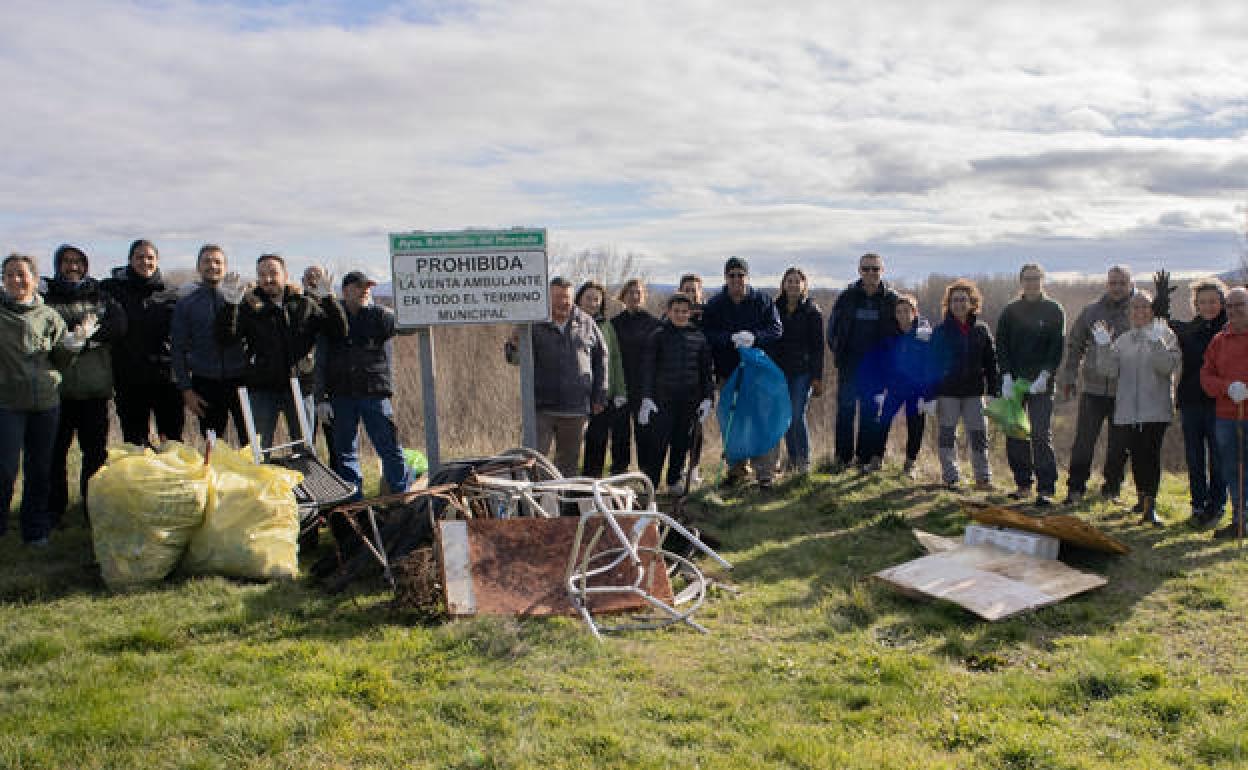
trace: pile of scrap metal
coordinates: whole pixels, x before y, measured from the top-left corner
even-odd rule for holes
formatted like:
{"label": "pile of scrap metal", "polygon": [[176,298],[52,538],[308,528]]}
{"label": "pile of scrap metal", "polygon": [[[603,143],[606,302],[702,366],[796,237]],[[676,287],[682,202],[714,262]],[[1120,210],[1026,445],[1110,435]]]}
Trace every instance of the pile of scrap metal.
{"label": "pile of scrap metal", "polygon": [[[680,623],[705,632],[691,617],[705,601],[710,580],[692,557],[699,552],[727,570],[732,567],[678,520],[658,510],[652,483],[640,472],[603,479],[564,478],[546,458],[528,449],[513,449],[496,456],[448,462],[431,475],[426,489],[338,506],[327,515],[340,549],[313,567],[333,592],[381,573],[401,596],[425,605],[437,597],[451,616],[483,614],[537,615],[578,614],[593,632],[659,628]],[[436,591],[426,583],[436,578]]]}
{"label": "pile of scrap metal", "polygon": [[915,536],[929,555],[876,572],[874,577],[909,595],[944,600],[960,605],[984,619],[994,621],[1048,605],[1107,584],[1105,577],[1077,570],[1057,560],[1061,547],[1070,546],[1114,554],[1129,553],[1128,546],[1070,515],[1033,517],[1012,508],[965,502],[966,513],[978,523],[968,527],[961,541],[915,530]]}

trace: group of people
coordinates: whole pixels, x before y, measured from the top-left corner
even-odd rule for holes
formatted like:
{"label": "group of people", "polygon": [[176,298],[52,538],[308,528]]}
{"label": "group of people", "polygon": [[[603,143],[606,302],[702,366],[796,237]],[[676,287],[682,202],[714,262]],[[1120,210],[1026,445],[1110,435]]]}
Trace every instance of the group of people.
{"label": "group of people", "polygon": [[[811,462],[807,409],[810,398],[822,396],[825,348],[837,370],[834,472],[880,470],[892,422],[903,410],[907,421],[903,472],[914,478],[927,416],[935,416],[942,483],[955,490],[961,486],[958,425],[966,434],[975,489],[993,490],[985,400],[1004,395],[1019,399],[1031,425],[1029,434],[1008,436],[1005,449],[1014,484],[1010,498],[1043,507],[1052,506],[1059,476],[1051,429],[1055,396],[1079,399],[1064,502],[1074,504],[1086,496],[1095,446],[1108,423],[1102,497],[1118,501],[1129,459],[1137,497],[1134,509],[1146,524],[1161,525],[1156,509],[1163,437],[1178,407],[1190,480],[1191,524],[1205,529],[1221,520],[1228,500],[1233,503],[1233,522],[1213,535],[1227,538],[1243,527],[1245,402],[1248,392],[1248,288],[1228,288],[1216,278],[1191,284],[1192,321],[1171,319],[1170,302],[1174,287],[1165,271],[1154,275],[1154,294],[1137,288],[1125,265],[1108,269],[1104,294],[1079,312],[1068,330],[1064,308],[1044,291],[1045,271],[1036,263],[1020,268],[1018,295],[1000,311],[994,331],[980,318],[983,298],[975,282],[961,277],[944,288],[938,321],[923,318],[915,295],[897,291],[884,280],[884,260],[871,252],[858,259],[859,278],[838,294],[826,323],[800,267],[788,268],[775,297],[751,285],[748,261],[737,256],[726,260],[722,291],[705,301],[702,279],[687,273],[658,316],[647,310],[645,283],[630,279],[616,294],[625,309],[606,318],[607,287],[590,280],[576,289],[562,277],[550,283],[551,321],[532,325],[538,451],[550,453],[563,475],[602,476],[610,444],[610,474],[627,471],[635,446],[638,466],[657,487],[681,494],[698,481],[702,429],[724,384],[738,364],[740,348],[760,347],[785,375],[793,420],[784,436],[785,463],[780,463],[780,446],[728,469],[725,484],[742,483],[752,472],[761,488],[770,487],[781,468],[806,474]],[[515,362],[519,330],[507,341],[508,360]]]}
{"label": "group of people", "polygon": [[[113,399],[124,441],[138,446],[183,438],[187,412],[196,417],[201,434],[223,436],[231,419],[240,445],[248,442],[239,387],[244,386],[260,446],[272,447],[280,414],[291,436],[300,438],[303,425],[323,424],[332,468],[360,490],[358,428],[361,422],[382,462],[384,480],[391,491],[406,490],[412,480],[394,424],[392,340],[396,333],[394,312],[371,301],[376,281],[360,270],[347,273],[341,280],[341,300],[334,296],[331,275],[320,266],[306,269],[299,284],[291,283],[283,256],[265,253],[256,260],[254,282],[246,282],[229,268],[224,248],[206,243],[197,255],[198,280],[179,288],[168,285],[161,272],[158,247],[146,239],[131,243],[127,262],[102,281],[91,276],[86,250],[63,244],[53,254],[53,275],[41,281],[34,257],[13,253],[3,260],[3,294],[0,298],[0,534],[4,534],[20,462],[23,481],[20,520],[22,540],[41,547],[64,516],[68,500],[67,453],[76,436],[82,456],[79,484],[85,507],[88,479],[104,464],[110,423],[107,404]],[[297,404],[290,380],[297,377],[304,398]]]}

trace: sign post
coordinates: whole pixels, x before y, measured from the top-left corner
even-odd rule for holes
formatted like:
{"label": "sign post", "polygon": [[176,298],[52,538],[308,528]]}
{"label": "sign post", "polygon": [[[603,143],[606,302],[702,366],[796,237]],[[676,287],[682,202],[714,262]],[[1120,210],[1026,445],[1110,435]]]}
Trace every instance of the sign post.
{"label": "sign post", "polygon": [[536,411],[533,396],[533,367],[529,324],[549,318],[547,236],[545,229],[517,228],[506,230],[420,231],[389,235],[396,321],[399,328],[418,328],[421,351],[422,392],[428,460],[431,472],[440,464],[435,386],[432,326],[474,324],[516,324],[520,331],[522,438],[525,447],[536,445]]}

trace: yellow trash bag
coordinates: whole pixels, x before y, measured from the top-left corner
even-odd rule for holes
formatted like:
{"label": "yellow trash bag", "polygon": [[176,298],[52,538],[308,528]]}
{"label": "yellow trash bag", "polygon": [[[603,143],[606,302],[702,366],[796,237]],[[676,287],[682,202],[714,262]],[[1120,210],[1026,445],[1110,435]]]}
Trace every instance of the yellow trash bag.
{"label": "yellow trash bag", "polygon": [[202,526],[192,537],[183,565],[187,571],[196,574],[213,574],[252,579],[294,578],[297,574],[297,543],[299,531],[299,519],[293,488],[302,481],[302,473],[270,465],[255,465],[249,449],[235,450],[223,444],[216,444],[210,455],[213,481]]}
{"label": "yellow trash bag", "polygon": [[167,442],[160,452],[129,445],[109,449],[107,462],[88,482],[88,500],[95,555],[106,584],[113,590],[134,589],[159,582],[174,569],[193,533],[202,522],[208,497],[211,472],[196,449],[177,442]]}

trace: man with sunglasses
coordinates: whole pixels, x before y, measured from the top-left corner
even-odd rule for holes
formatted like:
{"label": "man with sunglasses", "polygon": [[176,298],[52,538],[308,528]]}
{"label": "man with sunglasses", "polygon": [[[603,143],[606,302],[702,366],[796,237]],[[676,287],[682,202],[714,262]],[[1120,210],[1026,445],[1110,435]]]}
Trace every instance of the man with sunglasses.
{"label": "man with sunglasses", "polygon": [[877,377],[865,371],[863,366],[873,351],[886,339],[897,332],[895,313],[899,295],[883,281],[883,258],[871,252],[859,258],[859,279],[851,284],[837,297],[828,322],[827,339],[837,371],[837,408],[835,430],[835,472],[841,472],[856,462],[865,473],[878,470],[882,461],[881,429],[878,409],[870,383],[878,381]]}

